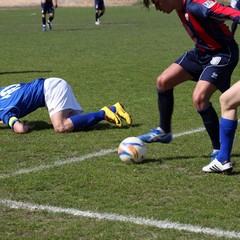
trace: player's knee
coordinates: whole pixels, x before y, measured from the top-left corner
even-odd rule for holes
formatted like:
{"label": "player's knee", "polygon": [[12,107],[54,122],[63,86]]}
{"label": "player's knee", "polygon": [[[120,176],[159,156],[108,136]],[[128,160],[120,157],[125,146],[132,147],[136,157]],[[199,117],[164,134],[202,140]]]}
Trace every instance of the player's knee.
{"label": "player's knee", "polygon": [[159,76],[158,77],[156,83],[158,91],[159,90],[163,90],[163,91],[172,89],[172,85],[171,87],[169,83],[169,78],[165,75],[161,75]]}
{"label": "player's knee", "polygon": [[200,111],[204,109],[206,107],[207,103],[204,95],[202,94],[200,95],[193,95],[193,96],[192,100],[195,107],[198,111]]}
{"label": "player's knee", "polygon": [[229,99],[230,101],[228,94],[223,93],[220,97],[219,100],[221,108],[231,108],[230,104],[229,101],[230,103]]}
{"label": "player's knee", "polygon": [[62,133],[67,132],[67,131],[63,125],[56,125],[58,126],[54,126],[54,128],[55,132],[60,133]]}

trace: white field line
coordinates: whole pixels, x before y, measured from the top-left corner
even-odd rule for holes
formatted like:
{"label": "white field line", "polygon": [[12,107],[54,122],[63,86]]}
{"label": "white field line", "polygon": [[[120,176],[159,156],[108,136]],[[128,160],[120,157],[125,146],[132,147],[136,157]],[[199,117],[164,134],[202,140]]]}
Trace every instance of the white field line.
{"label": "white field line", "polygon": [[240,239],[240,232],[222,230],[222,229],[202,227],[200,226],[195,226],[187,224],[182,224],[177,222],[173,222],[165,220],[164,221],[149,219],[141,218],[137,217],[120,215],[116,214],[102,213],[93,212],[89,211],[82,211],[77,209],[69,208],[64,208],[45,205],[41,205],[28,203],[20,202],[4,199],[0,199],[0,204],[12,208],[17,208],[24,209],[32,211],[47,211],[53,213],[63,213],[71,215],[91,218],[104,220],[124,222],[134,223],[134,224],[151,226],[156,227],[162,229],[167,229],[182,230],[190,232],[203,234],[210,235],[217,237],[236,238]]}
{"label": "white field line", "polygon": [[[4,179],[12,177],[19,175],[26,174],[34,172],[36,172],[51,168],[67,164],[83,161],[90,158],[103,156],[117,151],[117,149],[107,149],[97,152],[93,153],[81,156],[82,157],[78,157],[70,158],[65,160],[53,162],[52,164],[46,165],[41,165],[37,167],[25,169],[20,170],[12,173],[0,175],[0,179]],[[196,129],[190,130],[180,133],[173,135],[173,138],[176,138],[181,136],[188,135],[204,131],[206,129],[204,128],[198,128]]]}

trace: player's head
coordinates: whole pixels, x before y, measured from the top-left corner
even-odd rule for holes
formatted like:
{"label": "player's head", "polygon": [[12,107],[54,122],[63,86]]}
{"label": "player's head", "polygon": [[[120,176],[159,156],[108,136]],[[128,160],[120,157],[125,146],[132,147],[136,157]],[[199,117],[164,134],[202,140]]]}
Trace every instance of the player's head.
{"label": "player's head", "polygon": [[145,7],[150,8],[148,7],[152,4],[155,5],[156,10],[161,11],[165,13],[170,13],[175,9],[180,9],[182,6],[182,0],[143,0],[143,3]]}
{"label": "player's head", "polygon": [[150,5],[153,4],[155,5],[156,4],[160,1],[158,0],[143,0],[143,3],[145,7],[149,8]]}

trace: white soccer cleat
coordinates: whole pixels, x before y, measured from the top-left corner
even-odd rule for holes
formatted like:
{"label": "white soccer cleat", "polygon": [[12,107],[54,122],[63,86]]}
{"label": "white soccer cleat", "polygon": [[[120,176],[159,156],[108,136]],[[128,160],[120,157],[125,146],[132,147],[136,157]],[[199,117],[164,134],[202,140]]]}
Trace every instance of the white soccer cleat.
{"label": "white soccer cleat", "polygon": [[230,174],[232,171],[233,167],[231,162],[227,162],[222,164],[223,163],[219,162],[216,158],[214,160],[209,163],[209,164],[202,168],[202,171],[208,173],[217,173]]}
{"label": "white soccer cleat", "polygon": [[95,25],[100,25],[100,20],[98,18],[97,21],[96,20]]}

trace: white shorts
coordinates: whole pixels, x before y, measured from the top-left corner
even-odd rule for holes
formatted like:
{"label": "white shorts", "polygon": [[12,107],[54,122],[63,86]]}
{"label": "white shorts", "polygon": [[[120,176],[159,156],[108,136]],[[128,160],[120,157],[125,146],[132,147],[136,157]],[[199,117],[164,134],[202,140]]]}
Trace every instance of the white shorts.
{"label": "white shorts", "polygon": [[70,109],[76,111],[80,114],[84,112],[82,108],[78,103],[70,86],[65,80],[58,78],[46,78],[44,82],[44,91],[46,107],[47,107],[50,117],[54,114],[63,110]]}

